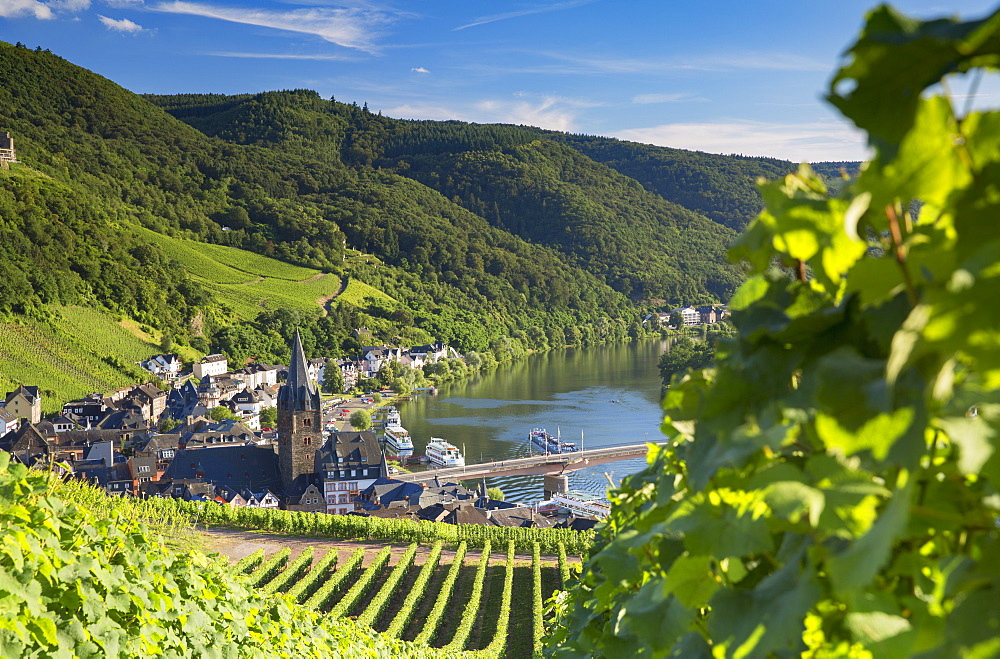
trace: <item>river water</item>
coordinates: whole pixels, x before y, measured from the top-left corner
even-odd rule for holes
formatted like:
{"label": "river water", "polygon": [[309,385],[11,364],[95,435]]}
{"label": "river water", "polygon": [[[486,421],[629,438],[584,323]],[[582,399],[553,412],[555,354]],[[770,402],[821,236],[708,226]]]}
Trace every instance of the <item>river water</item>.
{"label": "river water", "polygon": [[[462,450],[468,464],[528,455],[528,432],[538,426],[566,441],[582,442],[584,448],[662,440],[658,358],[666,349],[666,341],[646,340],[637,342],[548,351],[460,382],[441,385],[436,396],[421,394],[399,405],[402,424],[413,438],[416,453],[421,455],[430,436],[445,438]],[[645,467],[645,459],[637,458],[584,469],[569,476],[570,488],[603,495],[611,479],[617,483],[624,476]],[[508,501],[533,502],[542,498],[542,476],[488,478],[487,485],[502,488]]]}

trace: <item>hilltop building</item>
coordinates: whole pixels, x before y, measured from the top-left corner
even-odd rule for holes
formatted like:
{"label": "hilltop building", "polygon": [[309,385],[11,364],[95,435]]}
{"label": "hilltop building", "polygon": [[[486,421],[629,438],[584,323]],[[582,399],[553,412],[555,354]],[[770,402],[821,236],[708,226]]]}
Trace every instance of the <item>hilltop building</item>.
{"label": "hilltop building", "polygon": [[0,132],[0,163],[3,163],[4,168],[6,168],[8,163],[17,162],[13,139],[9,132]]}

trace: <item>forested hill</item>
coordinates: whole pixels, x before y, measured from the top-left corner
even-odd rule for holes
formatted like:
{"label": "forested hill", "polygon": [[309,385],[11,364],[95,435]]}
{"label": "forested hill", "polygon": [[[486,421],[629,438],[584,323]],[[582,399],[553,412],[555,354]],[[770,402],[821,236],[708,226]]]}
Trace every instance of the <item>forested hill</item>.
{"label": "forested hill", "polygon": [[[237,318],[197,281],[178,269],[161,249],[136,234],[139,226],[172,236],[232,246],[329,272],[343,272],[346,254],[368,254],[349,275],[385,293],[383,308],[357,308],[363,315],[331,315],[351,324],[369,321],[380,330],[375,339],[390,340],[408,326],[464,348],[481,349],[498,337],[531,329],[578,328],[617,319],[622,327],[637,316],[631,301],[657,297],[676,302],[726,301],[739,281],[738,269],[725,261],[725,250],[740,226],[760,205],[752,184],[756,176],[780,173],[781,161],[745,161],[678,152],[680,181],[724,172],[718,185],[710,177],[693,187],[658,185],[661,177],[626,171],[623,158],[606,151],[612,143],[517,126],[395,120],[303,90],[241,95],[138,96],[47,51],[0,43],[0,129],[12,132],[21,164],[0,173],[0,219],[6,240],[0,246],[0,274],[7,283],[0,312],[44,317],[53,304],[84,304],[109,310],[203,347],[225,326],[254,319]],[[336,327],[336,335],[315,345],[336,345],[347,327]],[[652,162],[664,151],[642,146]]]}
{"label": "forested hill", "polygon": [[[736,233],[641,186],[636,181],[536,129],[502,125],[481,125],[450,121],[404,121],[373,114],[364,107],[324,100],[312,91],[298,90],[234,96],[202,95],[152,96],[148,98],[203,132],[236,143],[260,146],[319,160],[338,161],[361,171],[373,168],[415,180],[497,227],[531,242],[556,249],[570,262],[602,277],[610,286],[634,299],[657,297],[694,300],[706,294],[717,300],[726,299],[738,281],[738,272],[721,257]],[[739,184],[752,188],[753,175],[747,175]]]}
{"label": "forested hill", "polygon": [[0,211],[5,239],[0,246],[0,263],[9,286],[0,302],[0,312],[43,315],[52,303],[97,305],[171,333],[184,343],[193,333],[207,338],[234,318],[216,305],[205,290],[179,272],[160,249],[132,235],[131,228],[140,225],[162,233],[234,246],[335,273],[344,267],[345,247],[372,254],[384,265],[352,270],[351,277],[365,279],[396,302],[398,324],[414,323],[436,337],[468,348],[483,349],[491,339],[531,327],[567,327],[632,316],[626,297],[583,268],[573,266],[553,250],[513,236],[429,188],[388,171],[346,165],[327,153],[236,144],[203,134],[142,98],[49,52],[0,44],[0,130],[11,131],[21,163],[0,174]]}

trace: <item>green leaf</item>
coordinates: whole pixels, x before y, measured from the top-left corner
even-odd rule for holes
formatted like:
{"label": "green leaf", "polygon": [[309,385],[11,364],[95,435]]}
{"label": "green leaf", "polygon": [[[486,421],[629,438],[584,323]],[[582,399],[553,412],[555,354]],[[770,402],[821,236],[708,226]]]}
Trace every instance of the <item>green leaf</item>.
{"label": "green leaf", "polygon": [[909,513],[912,485],[909,484],[895,492],[893,496],[870,529],[862,536],[854,541],[844,550],[830,557],[828,561],[828,570],[833,588],[838,594],[843,595],[855,590],[867,587],[891,557],[893,547],[897,539],[906,529]]}

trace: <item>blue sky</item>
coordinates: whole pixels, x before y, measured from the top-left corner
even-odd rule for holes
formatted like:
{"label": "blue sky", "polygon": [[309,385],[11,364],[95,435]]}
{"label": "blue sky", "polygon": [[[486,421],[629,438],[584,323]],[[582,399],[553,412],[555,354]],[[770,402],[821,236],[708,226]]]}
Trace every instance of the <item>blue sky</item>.
{"label": "blue sky", "polygon": [[[514,123],[716,153],[737,153],[813,161],[863,159],[866,153],[863,141],[821,98],[843,52],[856,35],[871,4],[852,0],[773,1],[577,0],[526,1],[426,0],[419,2],[292,0],[280,3],[245,0],[0,0],[0,40],[44,47],[137,93],[238,93],[297,88],[314,89],[324,97],[361,104],[392,117]],[[893,5],[919,19],[953,14],[975,19],[993,9],[991,1],[963,0],[945,5],[914,0]]]}

